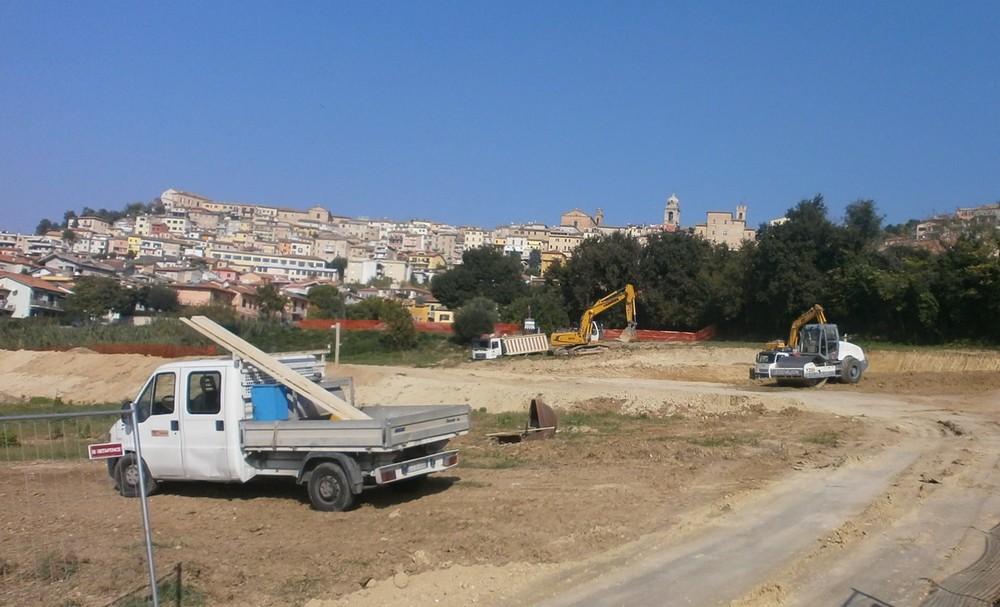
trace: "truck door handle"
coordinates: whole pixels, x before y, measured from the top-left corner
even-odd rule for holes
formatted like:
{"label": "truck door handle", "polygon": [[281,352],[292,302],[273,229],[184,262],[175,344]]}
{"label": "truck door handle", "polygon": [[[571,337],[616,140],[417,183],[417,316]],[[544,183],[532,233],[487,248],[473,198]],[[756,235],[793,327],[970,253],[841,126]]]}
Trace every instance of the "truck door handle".
{"label": "truck door handle", "polygon": [[216,431],[224,431],[224,420],[216,420],[215,425]]}
{"label": "truck door handle", "polygon": [[179,431],[179,422],[176,420],[171,420],[170,425],[170,430],[173,431]]}

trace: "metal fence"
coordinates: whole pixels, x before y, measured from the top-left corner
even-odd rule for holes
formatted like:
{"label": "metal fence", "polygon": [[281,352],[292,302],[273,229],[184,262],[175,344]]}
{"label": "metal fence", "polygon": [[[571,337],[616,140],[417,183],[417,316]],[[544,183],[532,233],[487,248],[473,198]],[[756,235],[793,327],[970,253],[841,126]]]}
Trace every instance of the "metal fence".
{"label": "metal fence", "polygon": [[[103,454],[92,446],[106,442],[108,428],[123,414],[132,415],[131,410],[0,417],[0,576],[0,605],[20,606],[49,605],[64,607],[104,607],[110,605],[160,605],[146,499],[128,499],[118,496],[108,462],[90,457]],[[140,445],[124,445],[124,450],[139,450]]]}

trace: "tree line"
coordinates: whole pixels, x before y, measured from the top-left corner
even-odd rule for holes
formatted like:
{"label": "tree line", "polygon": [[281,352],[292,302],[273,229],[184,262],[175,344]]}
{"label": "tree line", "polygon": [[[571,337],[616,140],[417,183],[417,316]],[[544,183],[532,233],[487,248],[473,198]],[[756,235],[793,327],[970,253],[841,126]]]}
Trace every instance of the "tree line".
{"label": "tree line", "polygon": [[[520,322],[530,314],[546,332],[572,325],[593,302],[629,283],[641,292],[637,304],[640,329],[695,331],[714,324],[724,338],[763,340],[785,335],[792,320],[816,303],[823,305],[830,320],[857,339],[911,344],[974,343],[987,345],[1000,344],[1000,236],[994,226],[973,226],[935,252],[910,243],[886,245],[887,237],[912,229],[913,223],[885,227],[874,200],[859,200],[847,206],[842,222],[832,222],[821,194],[787,210],[785,223],[760,226],[756,238],[734,251],[684,231],[656,233],[642,241],[620,233],[584,240],[564,265],[554,264],[544,276],[544,283],[530,288],[524,281],[521,260],[488,248],[465,251],[462,264],[436,277],[431,284],[432,295],[456,312],[456,322],[474,310],[477,318],[488,308],[505,322]],[[609,326],[624,326],[624,312],[618,307],[601,316]]]}

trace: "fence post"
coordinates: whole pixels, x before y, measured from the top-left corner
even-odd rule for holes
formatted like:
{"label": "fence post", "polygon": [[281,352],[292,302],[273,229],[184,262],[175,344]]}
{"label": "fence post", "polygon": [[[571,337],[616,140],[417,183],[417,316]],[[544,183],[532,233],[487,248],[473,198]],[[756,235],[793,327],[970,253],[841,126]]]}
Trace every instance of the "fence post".
{"label": "fence post", "polygon": [[137,459],[140,487],[140,494],[143,523],[150,580],[152,607],[159,607],[159,600],[150,523],[146,488],[145,467],[142,455],[138,429],[138,422],[137,405],[133,403],[130,409],[135,452]]}

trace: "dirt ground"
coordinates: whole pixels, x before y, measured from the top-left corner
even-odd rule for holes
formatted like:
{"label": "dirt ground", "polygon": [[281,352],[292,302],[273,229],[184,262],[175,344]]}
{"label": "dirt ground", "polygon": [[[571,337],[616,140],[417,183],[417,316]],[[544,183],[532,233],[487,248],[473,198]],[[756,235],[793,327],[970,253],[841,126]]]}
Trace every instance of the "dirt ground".
{"label": "dirt ground", "polygon": [[[277,482],[239,486],[168,483],[149,501],[159,570],[183,564],[185,582],[205,595],[205,604],[330,607],[390,605],[443,606],[526,604],[557,600],[563,582],[593,578],[656,552],[649,547],[679,544],[748,511],[747,505],[796,478],[844,470],[913,436],[926,445],[959,434],[964,441],[952,461],[896,473],[887,485],[909,478],[920,491],[945,491],[944,473],[964,457],[971,473],[974,452],[996,452],[995,435],[977,444],[968,426],[990,416],[1000,381],[1000,355],[987,352],[874,352],[868,373],[859,385],[830,384],[814,390],[785,388],[746,379],[755,349],[671,344],[632,344],[587,357],[541,357],[460,364],[445,368],[329,366],[327,374],[353,376],[358,404],[469,403],[475,411],[526,414],[529,399],[540,398],[577,423],[561,424],[556,439],[500,446],[478,429],[455,441],[463,464],[436,477],[412,496],[381,489],[364,494],[356,508],[344,513],[312,512],[302,488]],[[0,472],[0,526],[6,539],[0,546],[0,604],[102,605],[141,580],[143,568],[135,526],[138,502],[117,496],[100,462],[10,463]],[[8,397],[55,396],[75,402],[113,402],[132,397],[160,359],[139,356],[0,351],[0,395]],[[828,552],[806,551],[800,559],[733,593],[724,604],[746,607],[802,604],[817,567],[829,572]],[[811,541],[825,546],[866,545],[858,536],[876,537],[871,505],[864,514]],[[898,525],[914,512],[899,505],[908,499],[895,489],[895,509],[882,506],[878,526]],[[957,570],[978,549],[970,543],[952,547],[950,568]],[[38,554],[67,565],[65,576],[40,574]],[[605,604],[585,597],[571,604]]]}

